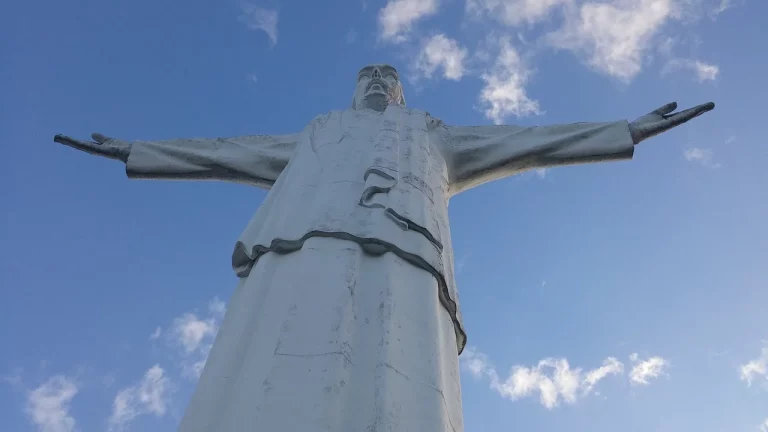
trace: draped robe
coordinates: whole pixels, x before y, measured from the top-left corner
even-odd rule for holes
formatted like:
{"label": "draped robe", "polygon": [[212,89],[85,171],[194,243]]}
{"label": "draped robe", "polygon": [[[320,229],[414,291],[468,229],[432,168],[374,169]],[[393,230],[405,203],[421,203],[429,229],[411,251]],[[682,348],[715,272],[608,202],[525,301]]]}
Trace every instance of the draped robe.
{"label": "draped robe", "polygon": [[420,110],[391,104],[383,113],[367,109],[333,111],[315,118],[299,134],[208,139],[185,139],[133,143],[126,167],[130,178],[211,179],[241,182],[269,189],[267,197],[237,241],[231,261],[240,280],[200,380],[180,426],[180,431],[292,430],[313,431],[463,431],[457,358],[467,343],[453,273],[453,256],[447,210],[450,197],[473,187],[535,168],[632,158],[634,148],[627,121],[535,127],[500,126],[452,127]]}

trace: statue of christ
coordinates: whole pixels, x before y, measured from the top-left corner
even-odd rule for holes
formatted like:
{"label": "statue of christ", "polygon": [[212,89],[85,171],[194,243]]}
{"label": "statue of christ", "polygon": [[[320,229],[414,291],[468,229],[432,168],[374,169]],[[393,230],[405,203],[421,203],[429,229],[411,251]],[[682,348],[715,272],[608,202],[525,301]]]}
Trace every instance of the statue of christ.
{"label": "statue of christ", "polygon": [[351,108],[318,115],[299,133],[287,135],[259,135],[224,138],[131,142],[94,133],[90,142],[57,135],[55,141],[83,151],[125,162],[128,178],[159,179],[223,180],[245,183],[270,190],[267,197],[235,244],[231,263],[240,279],[196,389],[179,426],[180,432],[309,431],[378,432],[382,431],[463,432],[458,360],[466,342],[453,271],[454,261],[447,209],[452,196],[488,182],[530,170],[572,164],[631,159],[636,144],[715,108],[713,102],[678,112],[672,102],[632,122],[579,123],[539,127],[497,126],[450,126],[422,110],[407,107],[397,70],[381,63],[360,69]]}

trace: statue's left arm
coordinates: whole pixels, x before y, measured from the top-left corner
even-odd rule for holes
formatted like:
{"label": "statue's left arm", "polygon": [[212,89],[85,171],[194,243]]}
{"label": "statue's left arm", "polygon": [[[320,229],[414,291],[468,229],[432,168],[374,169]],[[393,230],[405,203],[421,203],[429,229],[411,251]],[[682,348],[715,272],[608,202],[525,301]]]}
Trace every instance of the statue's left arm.
{"label": "statue's left arm", "polygon": [[635,145],[644,140],[681,124],[715,107],[713,103],[706,104],[672,114],[677,105],[672,102],[632,122],[624,121],[601,123],[579,123],[541,127],[495,126],[464,126],[460,127],[446,126],[441,140],[446,154],[451,195],[484,183],[503,178],[534,168],[545,168],[563,165],[628,159],[632,157]]}
{"label": "statue's left arm", "polygon": [[186,180],[222,180],[249,184],[269,189],[286,166],[297,145],[298,134],[282,135],[257,135],[228,138],[214,138],[177,139],[158,141],[137,141],[131,142],[107,137],[100,134],[92,134],[93,141],[82,141],[59,135],[53,139],[57,142],[93,154],[122,161],[126,164],[126,172],[129,178]]}

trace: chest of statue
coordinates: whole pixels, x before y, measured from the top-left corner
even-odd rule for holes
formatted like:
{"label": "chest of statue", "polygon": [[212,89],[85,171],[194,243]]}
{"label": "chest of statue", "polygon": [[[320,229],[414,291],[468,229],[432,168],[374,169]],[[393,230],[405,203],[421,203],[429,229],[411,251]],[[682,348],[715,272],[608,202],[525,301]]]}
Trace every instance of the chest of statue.
{"label": "chest of statue", "polygon": [[399,108],[382,113],[350,110],[331,112],[315,118],[300,135],[298,145],[287,166],[269,192],[265,200],[238,241],[233,258],[233,265],[240,276],[246,275],[259,255],[279,246],[281,250],[300,247],[304,238],[319,235],[340,235],[360,239],[370,239],[412,257],[414,262],[437,276],[441,288],[439,297],[448,304],[455,304],[456,296],[453,275],[453,261],[447,211],[448,193],[446,162],[440,150],[440,137],[429,129],[431,117],[424,111]]}
{"label": "chest of statue", "polygon": [[334,111],[316,118],[305,132],[301,152],[311,151],[322,171],[323,182],[344,181],[363,181],[370,169],[378,170],[394,179],[420,191],[434,204],[435,194],[444,194],[447,190],[447,176],[445,160],[439,149],[439,143],[435,142],[436,136],[429,133],[427,125],[427,112],[394,106],[382,113],[371,110],[356,110]]}

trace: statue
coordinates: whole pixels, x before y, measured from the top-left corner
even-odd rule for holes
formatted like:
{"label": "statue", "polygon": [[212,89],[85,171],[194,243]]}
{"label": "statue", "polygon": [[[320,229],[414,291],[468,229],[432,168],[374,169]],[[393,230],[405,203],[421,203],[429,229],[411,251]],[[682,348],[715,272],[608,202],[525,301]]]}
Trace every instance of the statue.
{"label": "statue", "polygon": [[715,108],[713,102],[675,113],[676,103],[670,103],[632,122],[581,123],[540,127],[494,126],[449,126],[424,111],[407,107],[397,71],[389,65],[369,65],[359,72],[351,108],[319,115],[300,133],[287,135],[259,135],[228,138],[130,142],[93,133],[93,143],[58,135],[53,140],[82,151],[123,161],[129,178],[216,180],[241,182],[269,189],[268,195],[235,245],[231,263],[240,280],[195,391],[179,427],[180,432],[289,431],[380,431],[463,432],[458,359],[466,341],[453,274],[453,254],[447,213],[449,197],[480,185],[531,169],[570,164],[631,159],[636,144]]}

